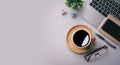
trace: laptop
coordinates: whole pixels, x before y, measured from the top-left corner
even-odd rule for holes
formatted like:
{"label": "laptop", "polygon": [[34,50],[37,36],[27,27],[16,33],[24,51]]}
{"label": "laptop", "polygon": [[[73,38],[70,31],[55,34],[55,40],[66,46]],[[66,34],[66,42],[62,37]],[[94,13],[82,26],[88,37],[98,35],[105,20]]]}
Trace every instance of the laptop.
{"label": "laptop", "polygon": [[[98,27],[103,20],[103,19],[107,17],[107,15],[111,14],[117,18],[118,19],[120,19],[120,10],[119,12],[120,8],[120,1],[118,0],[84,0],[85,4],[83,9],[80,14],[85,20],[89,21],[90,25],[91,23],[95,28],[99,28]],[[114,7],[111,7],[112,6]],[[116,12],[118,13],[115,13]]]}
{"label": "laptop", "polygon": [[[97,29],[98,29],[98,31],[107,37],[111,40],[115,42],[116,43],[120,44],[120,0],[84,0],[85,4],[84,7],[80,12],[80,16],[85,20],[92,25]],[[111,26],[112,31],[108,31],[111,29],[107,30],[109,29],[106,27],[110,26],[109,27]],[[107,21],[110,21],[106,24],[108,25],[104,25],[106,23],[103,23]],[[117,19],[117,23],[112,21],[116,21]],[[111,18],[110,20],[106,20],[110,18]],[[110,25],[109,22],[112,22]],[[103,27],[103,25],[104,26],[104,30]],[[113,26],[115,27],[112,27]],[[116,33],[118,34],[115,34]]]}

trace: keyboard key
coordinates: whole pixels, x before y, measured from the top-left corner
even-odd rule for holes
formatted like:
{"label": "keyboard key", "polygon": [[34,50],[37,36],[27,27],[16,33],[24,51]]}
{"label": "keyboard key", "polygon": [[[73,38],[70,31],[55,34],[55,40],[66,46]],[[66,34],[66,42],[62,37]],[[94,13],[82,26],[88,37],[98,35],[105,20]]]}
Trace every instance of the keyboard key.
{"label": "keyboard key", "polygon": [[97,7],[94,9],[98,10],[100,8]]}
{"label": "keyboard key", "polygon": [[112,3],[112,1],[108,1],[111,3]]}
{"label": "keyboard key", "polygon": [[91,5],[95,8],[97,7],[95,5]]}
{"label": "keyboard key", "polygon": [[102,8],[102,5],[98,5],[99,8]]}
{"label": "keyboard key", "polygon": [[103,0],[103,3],[107,2],[105,1],[107,0]]}
{"label": "keyboard key", "polygon": [[101,6],[101,10],[104,10],[106,8],[102,7]]}
{"label": "keyboard key", "polygon": [[93,3],[88,4],[92,6],[93,6]]}
{"label": "keyboard key", "polygon": [[94,1],[92,2],[96,5],[98,5],[98,3]]}
{"label": "keyboard key", "polygon": [[119,5],[118,10],[120,10],[120,6]]}
{"label": "keyboard key", "polygon": [[101,13],[106,17],[107,17],[107,14],[104,12]]}
{"label": "keyboard key", "polygon": [[105,6],[105,4],[102,4],[102,6]]}
{"label": "keyboard key", "polygon": [[100,12],[102,12],[102,9],[97,10]]}

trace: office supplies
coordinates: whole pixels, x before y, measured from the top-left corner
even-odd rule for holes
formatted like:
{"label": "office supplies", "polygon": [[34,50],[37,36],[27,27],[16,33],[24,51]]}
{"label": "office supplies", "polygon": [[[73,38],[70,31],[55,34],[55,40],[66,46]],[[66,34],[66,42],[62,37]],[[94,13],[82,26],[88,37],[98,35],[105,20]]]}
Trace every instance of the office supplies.
{"label": "office supplies", "polygon": [[102,56],[104,54],[108,51],[108,47],[105,45],[103,46],[98,48],[90,52],[84,56],[84,59],[88,62],[98,57],[98,56]]}
{"label": "office supplies", "polygon": [[116,18],[116,19],[120,20],[120,1],[118,0],[85,0],[85,4],[84,8],[80,11],[80,16],[86,20],[87,20],[87,22],[94,26],[96,28],[98,28],[99,24],[100,25],[104,18],[105,18],[110,14]]}
{"label": "office supplies", "polygon": [[[80,16],[86,21],[92,25],[99,30],[99,32],[106,36],[107,37],[111,40],[120,45],[120,37],[119,39],[120,35],[120,1],[118,0],[89,0],[91,1],[86,0],[85,2],[86,4],[85,8],[82,10]],[[105,18],[107,18],[113,21],[113,22],[109,23],[105,22],[107,23],[101,22],[107,19]],[[110,28],[110,24],[112,27],[110,31],[109,27]],[[107,28],[108,26],[109,28]]]}
{"label": "office supplies", "polygon": [[67,14],[66,10],[65,12],[64,10],[63,8],[62,13],[63,16]]}
{"label": "office supplies", "polygon": [[115,49],[117,49],[117,47],[113,45],[109,42],[103,37],[100,35],[96,33],[95,33],[98,37],[104,41],[111,47]]}
{"label": "office supplies", "polygon": [[71,18],[74,19],[78,16],[77,15],[76,13],[71,13]]}
{"label": "office supplies", "polygon": [[107,18],[104,19],[101,24],[98,28],[98,31],[107,37],[111,40],[119,45],[120,45],[120,21],[116,19],[116,18],[109,14],[107,17]]}

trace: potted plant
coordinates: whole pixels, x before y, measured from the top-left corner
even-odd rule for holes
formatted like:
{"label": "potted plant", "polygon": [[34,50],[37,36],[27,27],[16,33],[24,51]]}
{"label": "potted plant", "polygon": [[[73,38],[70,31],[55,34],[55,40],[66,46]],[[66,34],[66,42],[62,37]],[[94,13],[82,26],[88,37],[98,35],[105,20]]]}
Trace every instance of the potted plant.
{"label": "potted plant", "polygon": [[83,7],[84,3],[83,0],[66,0],[66,3],[65,1],[66,6],[67,6],[75,10],[79,10]]}

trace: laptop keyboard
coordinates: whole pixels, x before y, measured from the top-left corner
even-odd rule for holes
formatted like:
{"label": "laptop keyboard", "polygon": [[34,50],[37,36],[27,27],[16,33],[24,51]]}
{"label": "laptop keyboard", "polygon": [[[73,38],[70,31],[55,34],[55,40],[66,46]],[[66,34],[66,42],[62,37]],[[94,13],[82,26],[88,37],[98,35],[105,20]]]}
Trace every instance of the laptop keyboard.
{"label": "laptop keyboard", "polygon": [[92,0],[92,3],[91,1],[90,5],[103,15],[106,17],[110,14],[112,15],[119,20],[120,20],[120,1],[118,0]]}

